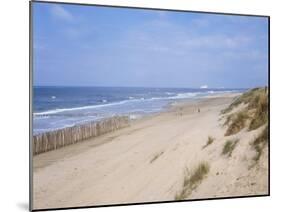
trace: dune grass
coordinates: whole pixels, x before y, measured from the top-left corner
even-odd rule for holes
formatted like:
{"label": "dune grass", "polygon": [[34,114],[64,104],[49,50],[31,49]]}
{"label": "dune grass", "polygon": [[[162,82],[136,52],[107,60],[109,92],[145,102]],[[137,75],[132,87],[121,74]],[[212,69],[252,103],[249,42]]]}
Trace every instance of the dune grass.
{"label": "dune grass", "polygon": [[223,122],[223,126],[228,126],[231,122],[233,118],[233,114],[229,114],[231,115],[227,115],[224,123]]}
{"label": "dune grass", "polygon": [[209,136],[208,137],[207,143],[201,148],[203,149],[210,145],[214,142],[215,139],[213,137]]}
{"label": "dune grass", "polygon": [[231,140],[227,140],[223,147],[222,154],[223,155],[227,155],[225,156],[231,157],[232,153],[236,146],[239,141],[239,139],[235,139]]}
{"label": "dune grass", "polygon": [[246,111],[241,111],[231,117],[231,122],[228,127],[226,132],[225,135],[226,136],[232,135],[237,133],[246,126],[246,122],[249,117]]}
{"label": "dune grass", "polygon": [[201,162],[191,173],[190,175],[187,169],[185,172],[185,174],[183,183],[181,191],[175,195],[175,200],[182,200],[188,197],[195,188],[201,183],[204,178],[208,173],[210,169],[210,165],[206,162]]}
{"label": "dune grass", "polygon": [[262,95],[266,94],[267,96],[267,87],[263,87],[265,88],[254,88],[244,93],[240,96],[236,98],[235,99],[228,107],[221,111],[221,114],[225,114],[230,112],[236,107],[242,103],[247,104],[248,104],[255,101],[256,96]]}
{"label": "dune grass", "polygon": [[156,160],[163,154],[164,154],[164,151],[162,151],[154,155],[152,159],[151,158],[150,163],[152,163]]}
{"label": "dune grass", "polygon": [[[255,103],[257,104],[254,106],[256,109],[254,115],[251,121],[249,126],[249,130],[253,130],[258,128],[266,123],[267,123],[268,119],[268,100],[267,96],[263,95],[257,97]],[[252,105],[251,107],[253,107]]]}
{"label": "dune grass", "polygon": [[232,111],[236,107],[242,103],[248,106],[237,112],[227,115],[224,124],[227,128],[225,135],[226,136],[232,135],[237,133],[241,131],[242,129],[246,127],[250,130],[254,130],[262,126],[267,123],[268,119],[268,94],[267,87],[263,88],[256,88],[246,92],[239,97],[234,100],[232,104],[231,104],[225,109],[221,111],[221,114],[226,114]]}
{"label": "dune grass", "polygon": [[258,162],[262,154],[264,148],[268,143],[268,135],[269,137],[268,130],[268,125],[266,125],[264,129],[262,131],[255,139],[251,144],[251,146],[255,149],[256,153],[256,154],[253,159],[256,162]]}

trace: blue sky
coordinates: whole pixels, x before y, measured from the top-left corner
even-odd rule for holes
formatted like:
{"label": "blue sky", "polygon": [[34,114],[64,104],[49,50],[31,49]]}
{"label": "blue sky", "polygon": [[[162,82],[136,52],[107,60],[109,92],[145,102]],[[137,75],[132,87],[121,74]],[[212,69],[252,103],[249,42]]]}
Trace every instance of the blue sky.
{"label": "blue sky", "polygon": [[268,60],[268,44],[267,19],[260,17],[232,16],[197,13],[176,12],[149,10],[99,7],[42,3],[33,3],[34,9],[33,23],[34,73],[34,85],[89,86],[130,86],[153,87],[199,87],[203,85],[214,88],[222,87],[229,88],[248,88],[258,86],[263,86],[267,84]]}

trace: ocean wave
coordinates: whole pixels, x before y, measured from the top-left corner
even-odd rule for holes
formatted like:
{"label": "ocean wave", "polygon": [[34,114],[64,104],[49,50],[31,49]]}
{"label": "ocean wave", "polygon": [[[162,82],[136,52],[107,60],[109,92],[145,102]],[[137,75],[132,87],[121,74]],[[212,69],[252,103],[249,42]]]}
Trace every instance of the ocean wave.
{"label": "ocean wave", "polygon": [[130,120],[134,120],[139,119],[143,116],[139,114],[130,114],[129,116]]}
{"label": "ocean wave", "polygon": [[105,103],[107,104],[91,105],[83,106],[79,107],[67,108],[62,108],[45,111],[41,112],[37,112],[33,113],[35,117],[48,117],[48,115],[52,115],[65,112],[78,111],[80,110],[95,109],[114,106],[130,103],[146,101],[165,100],[172,100],[187,99],[194,98],[203,94],[203,95],[207,93],[208,94],[220,93],[229,92],[234,92],[232,91],[209,91],[207,92],[195,92],[179,93],[173,96],[156,97],[148,98],[141,97],[141,98],[128,97],[128,99],[122,101],[109,103],[108,104],[106,100],[101,102]]}
{"label": "ocean wave", "polygon": [[172,100],[181,99],[185,99],[195,97],[200,93],[193,93],[187,92],[189,93],[180,93],[174,96],[164,97],[153,97],[148,100]]}
{"label": "ocean wave", "polygon": [[[36,116],[36,119],[47,119],[51,117],[48,115],[43,115],[41,116]],[[35,114],[34,113],[34,115],[35,115]]]}
{"label": "ocean wave", "polygon": [[105,104],[95,105],[84,106],[71,108],[66,108],[50,110],[41,112],[34,113],[35,116],[39,116],[50,115],[64,112],[73,111],[89,109],[99,108],[103,107],[107,107],[110,106],[123,104],[127,102],[125,99],[124,101],[123,101],[112,103]]}
{"label": "ocean wave", "polygon": [[173,99],[183,99],[188,98],[195,97],[199,94],[201,93],[199,92],[195,92],[191,93],[190,92],[186,93],[180,93],[175,96],[171,97],[168,98]]}
{"label": "ocean wave", "polygon": [[172,92],[165,92],[165,94],[170,95],[176,94]]}
{"label": "ocean wave", "polygon": [[125,100],[117,102],[107,103],[108,104],[91,105],[78,107],[68,108],[63,108],[51,110],[40,112],[38,112],[32,113],[36,116],[42,116],[51,115],[64,112],[75,111],[90,109],[93,109],[107,107],[113,106],[120,105],[130,102],[143,101],[145,100],[145,98],[141,98],[139,99],[135,99]]}

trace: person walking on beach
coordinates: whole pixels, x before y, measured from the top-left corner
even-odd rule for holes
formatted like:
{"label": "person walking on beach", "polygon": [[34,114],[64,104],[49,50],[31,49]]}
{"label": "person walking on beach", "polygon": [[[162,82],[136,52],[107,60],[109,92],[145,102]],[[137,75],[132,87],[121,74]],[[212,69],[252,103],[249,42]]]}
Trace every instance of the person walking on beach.
{"label": "person walking on beach", "polygon": [[200,113],[200,108],[198,108],[198,113]]}

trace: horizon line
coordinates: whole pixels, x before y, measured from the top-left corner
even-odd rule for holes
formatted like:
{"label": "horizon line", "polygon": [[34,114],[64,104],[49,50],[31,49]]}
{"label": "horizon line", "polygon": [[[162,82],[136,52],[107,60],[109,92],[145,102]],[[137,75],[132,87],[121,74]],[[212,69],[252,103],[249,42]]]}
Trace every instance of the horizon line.
{"label": "horizon line", "polygon": [[92,87],[117,88],[165,88],[180,89],[178,88],[185,89],[203,89],[201,90],[208,89],[251,89],[259,87],[268,87],[268,85],[261,85],[249,87],[223,87],[225,86],[217,87],[213,87],[201,88],[201,86],[191,87],[169,87],[161,86],[157,87],[151,86],[126,86],[114,85],[110,86],[106,85],[33,85],[33,87]]}

